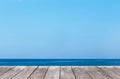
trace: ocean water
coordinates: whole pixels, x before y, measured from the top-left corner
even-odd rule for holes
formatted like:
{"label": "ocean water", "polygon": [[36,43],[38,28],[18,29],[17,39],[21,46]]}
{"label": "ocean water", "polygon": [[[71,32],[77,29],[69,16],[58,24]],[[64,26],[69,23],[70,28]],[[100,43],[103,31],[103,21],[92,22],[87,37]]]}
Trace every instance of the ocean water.
{"label": "ocean water", "polygon": [[120,66],[120,59],[0,59],[0,66]]}

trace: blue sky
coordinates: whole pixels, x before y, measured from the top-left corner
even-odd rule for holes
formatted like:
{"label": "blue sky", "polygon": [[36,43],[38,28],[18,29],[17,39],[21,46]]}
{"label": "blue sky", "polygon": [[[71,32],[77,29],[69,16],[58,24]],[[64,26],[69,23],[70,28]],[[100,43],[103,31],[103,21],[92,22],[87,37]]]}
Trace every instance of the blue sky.
{"label": "blue sky", "polygon": [[120,58],[120,4],[120,0],[0,0],[0,58]]}

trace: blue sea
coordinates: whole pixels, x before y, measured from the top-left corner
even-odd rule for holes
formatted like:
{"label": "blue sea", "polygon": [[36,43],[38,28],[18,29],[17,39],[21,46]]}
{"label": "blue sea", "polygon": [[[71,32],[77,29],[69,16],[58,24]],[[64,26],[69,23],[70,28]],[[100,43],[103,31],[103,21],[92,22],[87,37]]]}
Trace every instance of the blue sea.
{"label": "blue sea", "polygon": [[120,59],[0,59],[0,66],[120,66]]}

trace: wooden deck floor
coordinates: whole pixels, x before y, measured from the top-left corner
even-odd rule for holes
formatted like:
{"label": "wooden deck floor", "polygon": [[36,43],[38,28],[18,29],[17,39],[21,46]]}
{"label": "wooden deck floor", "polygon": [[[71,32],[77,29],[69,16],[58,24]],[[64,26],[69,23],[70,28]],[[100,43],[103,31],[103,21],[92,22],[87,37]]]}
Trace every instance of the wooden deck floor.
{"label": "wooden deck floor", "polygon": [[103,66],[105,67],[91,66],[71,66],[73,67],[69,66],[47,66],[49,67],[45,66],[0,66],[0,79],[120,79],[120,67],[118,66],[111,67]]}

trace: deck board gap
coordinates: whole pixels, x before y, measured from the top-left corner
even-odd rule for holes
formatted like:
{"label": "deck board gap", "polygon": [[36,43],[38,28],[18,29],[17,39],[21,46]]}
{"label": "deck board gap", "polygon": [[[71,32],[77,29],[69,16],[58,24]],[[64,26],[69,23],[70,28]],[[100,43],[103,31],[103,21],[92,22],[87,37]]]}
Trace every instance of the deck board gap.
{"label": "deck board gap", "polygon": [[37,71],[38,66],[37,66],[28,77],[27,79],[29,79],[29,78],[35,71],[36,69]]}
{"label": "deck board gap", "polygon": [[12,79],[13,78],[24,70],[23,68],[19,73],[15,74],[12,78],[9,79]]}
{"label": "deck board gap", "polygon": [[45,77],[50,67],[49,65],[44,75],[43,79],[45,79]]}
{"label": "deck board gap", "polygon": [[4,75],[6,73],[16,67],[17,66],[9,68],[4,72],[0,75],[0,76]]}
{"label": "deck board gap", "polygon": [[72,67],[71,67],[73,74],[75,78],[76,79],[77,79],[77,78],[74,71]]}

